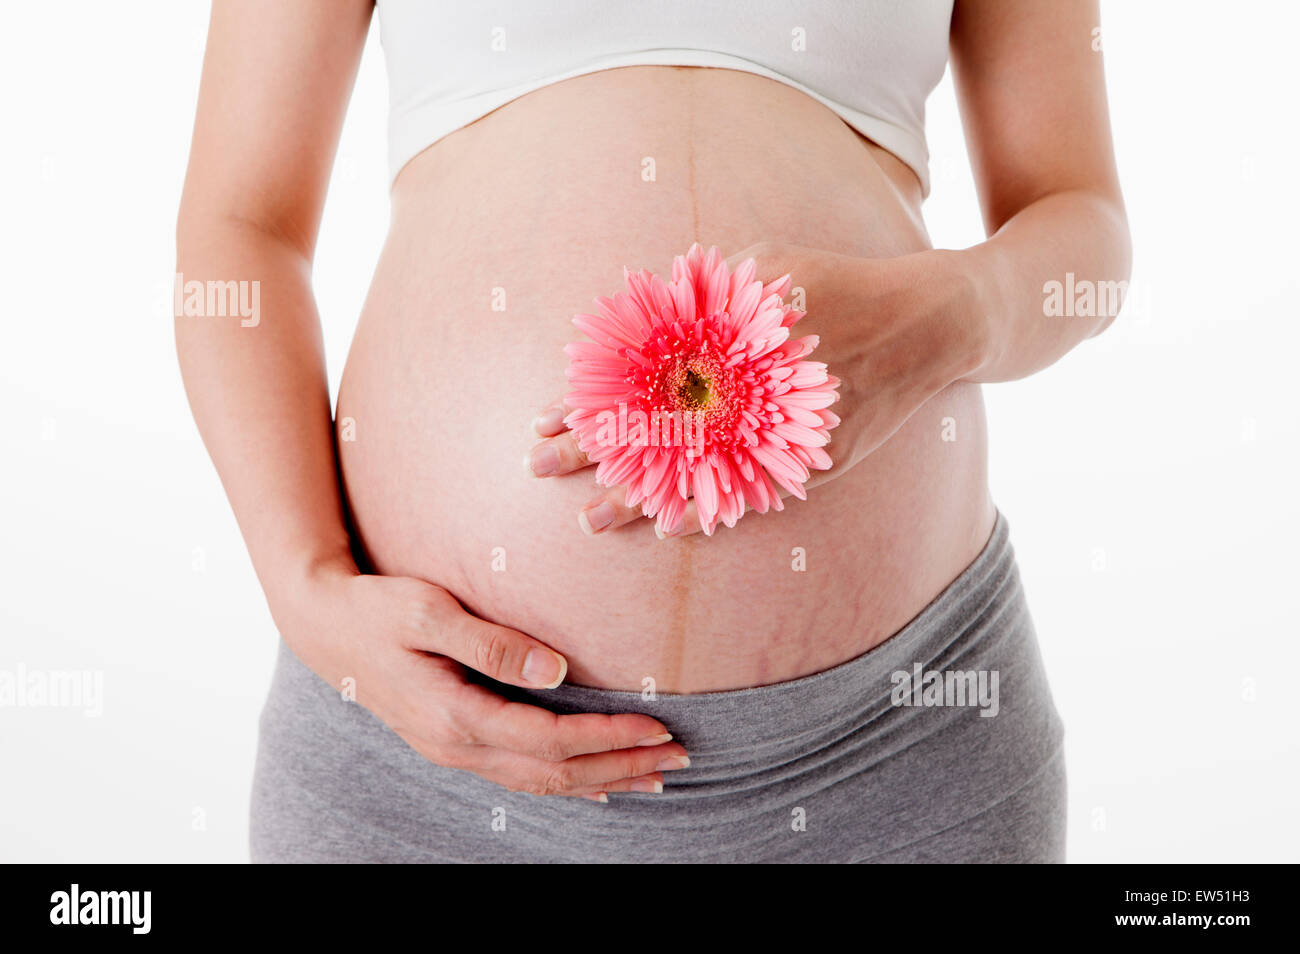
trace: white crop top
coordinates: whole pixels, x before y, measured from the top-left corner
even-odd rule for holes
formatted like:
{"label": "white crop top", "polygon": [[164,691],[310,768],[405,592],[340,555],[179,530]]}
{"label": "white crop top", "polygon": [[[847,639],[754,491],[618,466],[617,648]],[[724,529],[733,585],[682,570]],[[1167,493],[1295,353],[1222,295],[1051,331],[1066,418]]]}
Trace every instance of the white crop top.
{"label": "white crop top", "polygon": [[390,88],[389,162],[391,179],[414,156],[446,135],[527,93],[568,78],[612,68],[639,65],[725,67],[765,76],[800,90],[830,108],[848,124],[910,166],[929,194],[928,155],[924,132],[924,101],[943,76],[953,0],[458,0],[376,0]]}

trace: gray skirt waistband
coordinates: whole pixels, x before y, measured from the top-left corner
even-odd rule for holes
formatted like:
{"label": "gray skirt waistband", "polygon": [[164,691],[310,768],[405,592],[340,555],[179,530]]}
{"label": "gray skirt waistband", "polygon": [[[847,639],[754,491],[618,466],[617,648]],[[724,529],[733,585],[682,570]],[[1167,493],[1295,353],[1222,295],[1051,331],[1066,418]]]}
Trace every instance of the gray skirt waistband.
{"label": "gray skirt waistband", "polygon": [[[614,793],[609,804],[509,791],[475,775],[428,762],[364,709],[347,702],[283,647],[262,719],[252,815],[252,847],[255,860],[674,861],[1060,860],[1063,854],[1065,790],[1061,724],[1050,695],[1002,515],[983,551],[938,597],[896,635],[859,657],[815,675],[758,688],[646,699],[639,693],[566,686],[549,692],[503,691],[558,712],[645,712],[660,718],[692,756],[690,768],[666,773],[663,793]],[[965,699],[949,694],[972,676]]]}
{"label": "gray skirt waistband", "polygon": [[[912,713],[916,725],[902,736],[937,730],[952,717],[995,720],[1009,704],[1013,714],[1019,705],[1007,693],[1025,692],[1024,703],[1037,703],[1047,687],[1038,667],[1037,646],[1021,591],[1006,519],[999,511],[990,538],[977,558],[901,631],[869,651],[821,673],[755,688],[693,694],[656,694],[652,699],[641,693],[566,685],[550,691],[508,690],[513,697],[562,713],[642,712],[660,719],[692,755],[693,781],[703,785],[791,764],[849,741],[861,748],[878,736],[900,736],[900,717]],[[963,696],[963,712],[933,713],[936,692],[947,693],[939,702],[952,702],[953,691]]]}

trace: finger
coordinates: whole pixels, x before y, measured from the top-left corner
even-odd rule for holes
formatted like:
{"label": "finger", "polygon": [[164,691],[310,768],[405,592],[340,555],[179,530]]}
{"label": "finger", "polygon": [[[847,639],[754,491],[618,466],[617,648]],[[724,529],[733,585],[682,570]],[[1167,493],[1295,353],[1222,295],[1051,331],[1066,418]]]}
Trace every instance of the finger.
{"label": "finger", "polygon": [[619,780],[605,784],[595,791],[582,791],[560,794],[593,800],[602,801],[598,796],[602,794],[634,792],[648,794],[661,794],[664,789],[664,778],[662,773],[654,773],[644,776]]}
{"label": "finger", "polygon": [[603,789],[606,793],[615,792],[632,792],[648,794],[661,794],[664,789],[664,777],[662,773],[656,772],[648,775],[620,780],[607,784]]}
{"label": "finger", "polygon": [[528,790],[540,794],[583,794],[599,791],[611,792],[621,790],[623,783],[649,775],[675,772],[688,767],[690,763],[681,746],[671,743],[654,749],[634,749],[583,756],[559,762],[543,762],[530,768],[525,784]]}
{"label": "finger", "polygon": [[560,763],[552,763],[549,772],[553,775],[557,766],[561,771],[559,776],[573,791],[603,790],[608,792],[626,790],[623,784],[653,774],[662,782],[664,773],[674,773],[690,766],[690,758],[679,743],[668,743],[661,746],[623,750],[577,757]]}
{"label": "finger", "polygon": [[626,488],[621,486],[610,489],[589,503],[579,512],[578,519],[581,529],[590,536],[609,531],[643,517],[641,506],[631,507],[626,505]]}
{"label": "finger", "polygon": [[618,790],[620,783],[664,772],[678,771],[689,766],[689,759],[680,745],[671,742],[667,745],[586,755],[560,761],[549,761],[498,749],[481,747],[468,761],[470,770],[491,779],[503,781],[507,788],[539,795],[578,795]]}
{"label": "finger", "polygon": [[565,431],[563,420],[568,410],[562,402],[556,402],[543,410],[533,421],[534,430],[540,437],[553,437]]}
{"label": "finger", "polygon": [[454,689],[448,701],[474,743],[549,761],[559,761],[583,755],[636,748],[655,748],[671,741],[672,736],[661,722],[649,716],[633,713],[560,715],[537,706],[510,701],[482,686],[468,683]]}
{"label": "finger", "polygon": [[592,461],[579,449],[576,436],[569,430],[558,436],[542,441],[531,449],[525,460],[526,470],[534,477],[547,477],[563,475],[592,465]]}
{"label": "finger", "polygon": [[656,521],[655,528],[655,534],[660,540],[689,536],[702,532],[703,528],[700,522],[697,508],[693,500],[687,502],[686,508],[676,528],[670,531],[662,531]]}
{"label": "finger", "polygon": [[423,637],[415,648],[449,657],[497,681],[522,687],[548,689],[558,687],[567,673],[567,660],[545,644],[519,631],[482,620],[466,612],[457,601],[456,608],[459,612],[432,614],[421,620],[419,631]]}

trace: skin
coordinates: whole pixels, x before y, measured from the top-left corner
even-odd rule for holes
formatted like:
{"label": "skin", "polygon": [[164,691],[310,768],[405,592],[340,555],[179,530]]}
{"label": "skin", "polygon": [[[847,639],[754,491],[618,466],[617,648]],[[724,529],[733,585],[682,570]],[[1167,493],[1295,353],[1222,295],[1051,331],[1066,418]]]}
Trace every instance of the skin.
{"label": "skin", "polygon": [[[356,444],[336,444],[310,271],[330,167],[372,9],[366,1],[215,2],[189,169],[178,222],[178,269],[189,279],[259,279],[265,317],[255,334],[221,321],[176,319],[177,351],[194,415],[238,519],[277,627],[296,655],[331,684],[354,677],[359,700],[430,761],[471,771],[511,789],[602,800],[609,791],[656,791],[689,757],[661,722],[640,714],[561,716],[506,700],[466,678],[468,668],[510,685],[548,687],[562,680],[640,689],[641,673],[654,673],[661,691],[701,691],[781,680],[836,664],[889,637],[970,561],[986,539],[993,515],[983,480],[982,414],[976,384],[1019,378],[1048,366],[1110,319],[1044,319],[1043,282],[1069,272],[1099,281],[1127,279],[1130,243],[1113,163],[1099,54],[1090,47],[1096,4],[958,0],[952,25],[952,62],[989,240],[964,251],[929,250],[914,175],[793,89],[729,71],[653,68],[610,71],[541,89],[451,136],[410,163],[393,188],[393,225],[344,375],[338,408],[363,430]],[[714,537],[659,541],[614,489],[596,492],[583,460],[544,409],[534,427],[560,462],[543,480],[526,479],[471,525],[445,479],[468,467],[475,484],[507,480],[495,461],[511,418],[562,393],[561,343],[574,337],[566,318],[612,284],[618,257],[660,271],[700,233],[737,261],[755,256],[764,280],[789,272],[811,302],[799,332],[822,334],[821,358],[844,383],[823,489],[796,510],[750,518]],[[774,578],[771,633],[754,633],[744,607],[709,600],[709,584],[727,589],[756,555],[794,541],[825,541],[875,585],[871,593],[819,609],[820,640],[802,639],[806,592]],[[698,125],[675,166],[683,107],[748,123],[752,100],[822,147],[817,165],[787,178],[792,208],[745,193],[783,172],[759,168],[751,184],[724,167],[726,131]],[[546,152],[636,103],[643,137],[663,168],[690,167],[695,182],[676,191],[669,180],[645,209],[612,177],[620,151]],[[508,273],[513,320],[532,320],[527,331],[426,318],[430,303],[467,301],[498,281]],[[482,370],[512,347],[513,390],[504,401],[496,374],[432,376],[411,355],[430,355],[430,339]],[[473,568],[456,548],[467,540],[482,553],[504,538],[511,562],[539,569],[494,575]],[[947,411],[975,433],[939,466],[928,418]],[[645,228],[635,248],[619,248],[618,218],[575,212],[594,193],[604,209],[621,202]],[[478,426],[455,433],[464,459],[429,439],[428,407]],[[557,590],[563,579],[595,580],[616,598],[609,606]],[[633,602],[649,581],[665,592],[666,618],[638,616]],[[508,144],[529,141],[550,178],[531,183]],[[615,518],[593,534],[617,550],[581,550],[594,507],[609,504]],[[829,185],[842,186],[840,208],[811,223],[806,210]],[[526,201],[536,217],[533,230],[506,227]],[[347,532],[339,475],[358,531]],[[359,572],[353,542],[378,572]],[[556,288],[553,273],[572,276],[572,288]],[[572,136],[546,135],[569,123]]]}
{"label": "skin", "polygon": [[[851,391],[853,362],[829,365],[850,384],[833,410],[843,419],[830,450],[835,467],[812,475],[808,488],[839,476],[884,442],[924,402],[956,381],[983,383],[1017,380],[1047,367],[1113,322],[1114,313],[1061,321],[1042,320],[1043,281],[1070,271],[1092,281],[1128,281],[1131,264],[1130,238],[1114,160],[1100,54],[1083,41],[1100,21],[1095,3],[1035,4],[959,1],[954,9],[950,57],[989,241],[959,252],[935,250],[888,260],[864,260],[766,241],[729,257],[731,268],[752,257],[763,282],[788,274],[819,304],[820,315],[795,326],[799,334],[818,333],[824,325],[852,327],[859,367],[870,362],[877,381],[883,366],[886,386],[859,401]],[[533,429],[545,439],[530,451],[527,465],[534,475],[554,478],[592,466],[560,422],[567,408],[557,399],[534,418]],[[640,522],[641,510],[624,505],[624,490],[620,486],[594,496],[577,514],[581,530],[592,535]],[[696,513],[690,508],[678,536],[702,531]],[[873,316],[878,320],[835,321],[841,316]]]}

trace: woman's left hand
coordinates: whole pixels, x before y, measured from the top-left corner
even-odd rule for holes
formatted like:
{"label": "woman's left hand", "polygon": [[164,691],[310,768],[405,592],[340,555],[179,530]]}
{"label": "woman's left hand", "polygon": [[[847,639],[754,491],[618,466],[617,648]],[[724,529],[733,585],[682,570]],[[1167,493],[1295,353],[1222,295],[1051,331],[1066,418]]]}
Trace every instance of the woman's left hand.
{"label": "woman's left hand", "polygon": [[[809,358],[824,362],[841,383],[834,410],[841,420],[826,448],[834,465],[827,471],[813,471],[805,487],[812,487],[843,474],[893,435],[914,411],[944,388],[978,369],[988,348],[987,320],[979,312],[974,283],[962,267],[962,252],[933,250],[887,259],[861,258],[790,245],[762,243],[741,251],[727,260],[732,269],[747,258],[756,259],[756,278],[768,283],[788,273],[792,280],[792,304],[807,314],[791,328],[794,336],[818,335],[821,342]],[[525,458],[530,474],[545,478],[574,473],[592,465],[562,422],[566,411],[561,400],[547,408],[534,421],[534,429],[543,439]],[[602,488],[577,516],[582,529],[590,534],[602,533],[642,518],[641,507],[626,507],[624,487]],[[688,507],[677,536],[699,532],[701,527],[694,507]]]}

